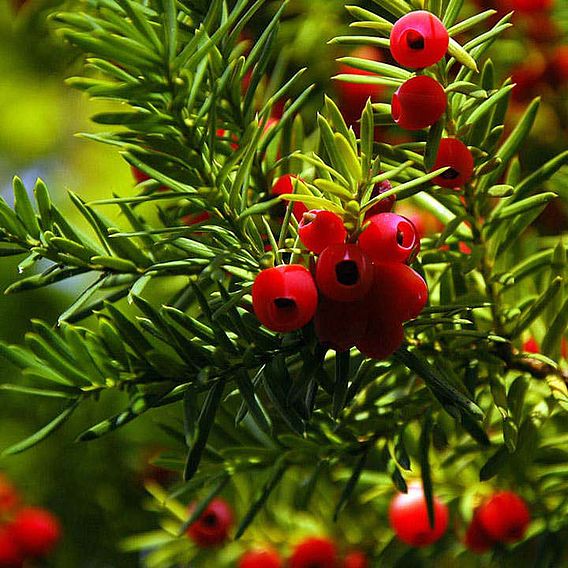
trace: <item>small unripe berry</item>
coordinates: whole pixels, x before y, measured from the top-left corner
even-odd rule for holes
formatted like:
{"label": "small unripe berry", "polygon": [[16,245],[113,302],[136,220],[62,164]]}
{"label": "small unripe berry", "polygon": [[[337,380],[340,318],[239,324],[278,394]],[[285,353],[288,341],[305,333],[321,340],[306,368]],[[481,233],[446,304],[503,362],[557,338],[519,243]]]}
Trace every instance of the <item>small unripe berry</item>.
{"label": "small unripe berry", "polygon": [[443,87],[434,79],[424,74],[411,78],[404,82],[392,96],[391,109],[393,120],[402,128],[409,130],[419,130],[433,125],[441,118],[447,108],[447,98]]}
{"label": "small unripe berry", "polygon": [[487,502],[480,506],[478,511],[479,521],[485,533],[492,539],[499,542],[510,543],[518,541],[522,539],[530,522],[530,513],[526,504],[523,499],[513,492],[507,491],[503,491],[492,496]]}
{"label": "small unripe berry", "polygon": [[373,267],[371,261],[357,245],[349,244],[336,244],[328,247],[321,253],[316,265],[316,282],[319,290],[327,297],[337,301],[350,302],[361,299],[368,291],[373,281]]}
{"label": "small unripe berry", "polygon": [[52,514],[44,509],[28,507],[20,510],[12,522],[11,529],[13,536],[20,548],[26,556],[37,557],[45,556],[52,551],[60,539],[61,535],[61,528],[58,519]]}
{"label": "small unripe berry", "polygon": [[375,262],[404,262],[415,255],[420,244],[416,230],[411,221],[399,215],[392,213],[381,213],[367,219],[368,223],[360,235],[358,241],[360,248]]}
{"label": "small unripe berry", "polygon": [[274,331],[281,332],[289,332],[300,328],[307,324],[313,317],[317,308],[318,294],[312,275],[305,267],[295,264],[290,265],[282,265],[264,270],[257,275],[252,288],[252,295],[254,312],[263,325]]}
{"label": "small unripe berry", "polygon": [[389,521],[391,526],[398,538],[407,544],[414,547],[423,547],[434,543],[442,537],[448,527],[449,514],[447,506],[434,496],[434,527],[430,526],[425,498],[422,487],[418,485],[410,485],[407,494],[399,493],[391,502],[389,508]]}
{"label": "small unripe berry", "polygon": [[393,57],[400,65],[414,69],[428,67],[438,62],[446,53],[449,43],[449,35],[443,23],[432,13],[425,11],[413,11],[400,18],[393,26],[390,36],[390,47]]}
{"label": "small unripe berry", "polygon": [[[275,196],[294,193],[294,179],[296,176],[289,174],[285,174],[278,179],[274,184],[271,192],[273,196]],[[302,215],[308,211],[307,207],[301,202],[294,202],[292,209],[292,213],[298,222],[302,219]],[[288,204],[288,200],[283,203]]]}
{"label": "small unripe berry", "polygon": [[473,515],[471,522],[467,529],[465,536],[464,543],[467,548],[474,553],[481,554],[489,550],[494,547],[495,541],[487,535],[480,521],[478,511],[480,510],[476,510]]}
{"label": "small unripe berry", "polygon": [[[365,220],[372,216],[380,213],[391,212],[396,202],[396,196],[394,194],[380,201],[369,209],[365,214]],[[377,183],[373,188],[370,198],[370,200],[392,189],[392,186],[389,180],[384,180],[384,181]]]}
{"label": "small unripe berry", "polygon": [[336,568],[337,558],[337,551],[334,542],[326,538],[318,538],[312,537],[304,540],[296,546],[289,560],[289,568]]}
{"label": "small unripe berry", "polygon": [[336,214],[330,211],[322,210],[311,210],[304,214],[299,224],[298,232],[300,239],[305,246],[314,253],[319,254],[329,245],[343,243],[347,235],[342,219]]}
{"label": "small unripe berry", "polygon": [[238,568],[281,568],[283,564],[277,552],[270,549],[263,549],[261,550],[254,550],[246,552],[239,561]]}
{"label": "small unripe berry", "polygon": [[223,498],[217,498],[212,500],[195,522],[189,526],[186,532],[188,536],[197,546],[205,548],[213,547],[223,544],[228,538],[230,529],[233,523],[233,514],[230,506]]}
{"label": "small unripe berry", "polygon": [[369,566],[368,560],[365,554],[359,551],[352,551],[345,556],[343,564],[343,568],[368,568]]}
{"label": "small unripe berry", "polygon": [[465,144],[459,140],[454,138],[443,138],[440,143],[433,171],[445,167],[450,167],[445,172],[433,179],[433,182],[443,187],[450,188],[458,188],[462,186],[473,176],[474,164],[473,156]]}

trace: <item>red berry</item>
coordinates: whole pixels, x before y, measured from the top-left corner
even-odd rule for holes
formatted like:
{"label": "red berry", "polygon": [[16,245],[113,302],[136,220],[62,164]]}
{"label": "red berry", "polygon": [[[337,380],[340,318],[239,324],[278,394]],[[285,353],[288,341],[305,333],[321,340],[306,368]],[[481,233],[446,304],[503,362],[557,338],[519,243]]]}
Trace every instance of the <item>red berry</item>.
{"label": "red berry", "polygon": [[536,341],[534,337],[530,337],[528,340],[523,343],[522,349],[524,352],[533,353],[540,353],[540,349],[537,341]]}
{"label": "red berry", "polygon": [[[368,210],[365,215],[365,220],[372,216],[381,213],[390,212],[394,207],[396,200],[396,195],[393,194],[377,203]],[[388,179],[374,185],[370,199],[372,199],[392,189],[392,186]]]}
{"label": "red berry", "polygon": [[131,165],[131,171],[135,179],[137,184],[148,180],[151,179],[150,176],[140,170],[134,166]]}
{"label": "red berry", "polygon": [[326,538],[311,537],[304,540],[296,546],[289,560],[289,568],[336,568],[337,556],[336,546],[333,541]]}
{"label": "red berry", "polygon": [[[286,194],[290,194],[294,193],[294,184],[293,180],[296,176],[289,174],[285,174],[276,181],[272,188],[272,195],[276,196]],[[299,223],[302,218],[303,214],[308,211],[307,207],[301,202],[294,202],[293,206],[292,213]],[[288,203],[288,200],[283,203]]]}
{"label": "red berry", "polygon": [[478,510],[476,510],[473,515],[471,522],[466,532],[464,543],[467,548],[473,552],[480,554],[486,552],[495,546],[495,541],[488,536],[481,523],[479,517]]}
{"label": "red berry", "polygon": [[392,96],[391,109],[393,120],[402,128],[409,130],[419,130],[435,124],[442,116],[446,110],[447,98],[443,87],[434,79],[425,75],[419,75],[409,79],[402,84]]}
{"label": "red berry", "polygon": [[369,316],[368,324],[364,336],[356,342],[357,349],[366,357],[377,360],[382,360],[387,358],[399,348],[404,339],[404,331],[400,320],[390,318],[384,315],[379,314],[374,311]]}
{"label": "red berry", "polygon": [[0,517],[4,513],[8,513],[14,510],[20,504],[20,498],[16,489],[12,484],[4,475],[0,474]]}
{"label": "red berry", "polygon": [[329,245],[343,243],[347,235],[347,232],[343,224],[343,220],[333,212],[324,210],[311,210],[304,214],[299,224],[299,228],[298,232],[300,239],[305,246],[314,253],[319,254]]}
{"label": "red berry", "polygon": [[0,527],[0,568],[21,568],[23,565],[24,555],[14,537],[11,525],[5,525]]}
{"label": "red berry", "polygon": [[[341,109],[347,123],[352,124],[356,123],[359,119],[369,97],[373,102],[377,102],[381,97],[385,91],[385,87],[381,85],[366,84],[342,81],[338,81],[337,87]],[[363,46],[354,50],[350,56],[375,61],[382,61],[383,58],[380,50],[370,46]],[[375,76],[373,72],[356,69],[345,64],[341,64],[338,70],[340,74],[345,74],[365,76]]]}
{"label": "red berry", "polygon": [[507,543],[518,541],[522,539],[530,522],[530,513],[526,504],[523,499],[514,493],[509,491],[504,491],[494,495],[478,509],[479,521],[487,536],[495,541]]}
{"label": "red berry", "polygon": [[255,550],[246,552],[241,558],[238,565],[238,568],[282,568],[282,562],[277,552],[270,549],[264,549],[262,550]]}
{"label": "red berry", "polygon": [[20,510],[14,519],[12,525],[12,533],[17,543],[26,556],[39,557],[48,555],[54,548],[60,539],[61,535],[61,530],[60,523],[54,515],[44,509],[28,507]]}
{"label": "red berry", "polygon": [[358,241],[360,248],[375,262],[405,262],[416,254],[420,244],[416,230],[411,221],[394,213],[380,213],[369,218],[367,226],[360,235]]}
{"label": "red berry", "polygon": [[365,554],[359,551],[354,551],[347,554],[344,559],[343,568],[368,568],[369,564],[367,558]]}
{"label": "red berry", "polygon": [[417,272],[407,265],[398,263],[375,263],[375,280],[367,299],[371,310],[382,317],[395,321],[403,322],[418,316],[426,304],[428,297],[428,289],[425,281]]}
{"label": "red berry", "polygon": [[265,326],[274,331],[281,332],[289,332],[300,328],[307,324],[313,317],[317,308],[318,294],[312,275],[305,267],[295,264],[278,266],[264,270],[258,274],[254,282],[252,290],[253,307],[257,317]]}
{"label": "red berry", "polygon": [[552,8],[554,0],[511,0],[511,8],[516,11],[528,14],[548,10]]}
{"label": "red berry", "polygon": [[554,50],[548,63],[547,72],[550,78],[549,79],[550,83],[554,86],[562,85],[568,82],[568,45],[561,45]]}
{"label": "red berry", "polygon": [[194,213],[183,216],[181,220],[185,225],[189,226],[209,220],[210,214],[206,211],[199,213]]}
{"label": "red berry", "polygon": [[322,345],[340,352],[352,347],[365,336],[368,320],[368,308],[364,299],[356,302],[341,302],[330,299],[322,295],[320,299],[314,320],[316,336]]}
{"label": "red berry", "polygon": [[238,147],[238,138],[235,133],[230,133],[229,131],[222,129],[217,129],[216,134],[217,138],[221,139],[225,142],[229,137],[231,141],[230,144],[231,149],[236,150]]}
{"label": "red berry", "polygon": [[546,66],[543,58],[535,57],[512,69],[511,76],[513,82],[515,86],[512,91],[512,97],[515,102],[525,102],[531,99],[542,90],[542,84],[546,77]]}
{"label": "red berry", "polygon": [[[186,531],[189,538],[195,542],[197,546],[205,548],[217,546],[225,542],[228,538],[230,529],[233,523],[233,514],[230,506],[223,498],[217,498],[212,500],[199,517]],[[190,506],[190,513],[193,507],[194,506]]]}
{"label": "red berry", "polygon": [[442,22],[432,13],[425,11],[413,11],[400,18],[393,26],[390,36],[390,48],[393,57],[400,65],[414,69],[428,67],[438,62],[446,53],[449,43],[449,34]]}
{"label": "red berry", "polygon": [[435,163],[432,170],[436,170],[448,166],[450,168],[440,175],[433,179],[433,182],[443,187],[450,188],[457,188],[462,186],[470,179],[473,174],[474,166],[473,156],[465,144],[459,140],[454,138],[443,138],[440,143]]}
{"label": "red berry", "polygon": [[449,514],[447,506],[434,497],[434,528],[430,526],[425,498],[422,487],[418,485],[410,485],[407,494],[399,493],[391,502],[389,508],[389,522],[397,537],[408,545],[416,547],[422,547],[432,544],[442,537],[448,527]]}
{"label": "red berry", "polygon": [[337,301],[350,302],[361,299],[371,287],[373,280],[373,267],[370,258],[365,255],[361,248],[353,244],[335,244],[327,247],[320,255],[316,265],[316,283],[321,293],[329,298]]}

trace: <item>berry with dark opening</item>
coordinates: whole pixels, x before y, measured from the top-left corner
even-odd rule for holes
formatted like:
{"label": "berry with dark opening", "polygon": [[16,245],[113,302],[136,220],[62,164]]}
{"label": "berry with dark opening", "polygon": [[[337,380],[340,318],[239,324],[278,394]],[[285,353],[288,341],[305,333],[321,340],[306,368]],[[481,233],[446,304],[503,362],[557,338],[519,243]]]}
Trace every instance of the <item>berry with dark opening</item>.
{"label": "berry with dark opening", "polygon": [[326,347],[341,352],[352,347],[365,336],[369,311],[364,299],[353,302],[345,302],[332,300],[322,295],[320,299],[314,320],[316,336],[321,344]]}
{"label": "berry with dark opening", "polygon": [[390,49],[393,57],[400,65],[414,69],[428,67],[438,62],[446,53],[449,43],[449,35],[443,23],[432,13],[420,10],[411,12],[400,18],[393,26],[390,36]]}
{"label": "berry with dark opening", "polygon": [[381,213],[367,219],[368,223],[360,235],[358,241],[360,248],[375,262],[404,262],[416,256],[420,243],[416,230],[411,221],[399,215],[392,213]]}
{"label": "berry with dark opening", "polygon": [[357,551],[352,551],[345,556],[343,563],[343,568],[368,568],[369,566],[368,560],[366,556],[363,552]]}
{"label": "berry with dark opening", "polygon": [[304,214],[299,224],[298,233],[301,241],[308,249],[317,254],[322,252],[328,245],[343,243],[347,235],[342,219],[336,214],[330,211],[322,210],[311,210]]}
{"label": "berry with dark opening", "polygon": [[361,299],[367,292],[373,283],[373,266],[371,260],[362,250],[359,246],[352,244],[335,244],[327,247],[320,255],[316,265],[316,283],[321,293],[329,298],[337,301],[350,302]]}
{"label": "berry with dark opening", "polygon": [[[274,184],[271,192],[274,197],[285,194],[290,194],[294,193],[294,180],[297,176],[289,174],[285,174],[278,179]],[[298,222],[300,222],[304,213],[308,211],[307,207],[301,202],[294,202],[292,210],[292,213]],[[285,205],[287,205],[289,201],[284,201]]]}
{"label": "berry with dark opening", "polygon": [[281,332],[289,332],[300,328],[307,324],[313,317],[317,308],[318,295],[314,280],[310,272],[303,266],[296,264],[278,266],[264,270],[257,275],[252,288],[252,296],[254,312],[263,325],[274,331]]}
{"label": "berry with dark opening", "polygon": [[487,552],[495,546],[495,542],[485,531],[479,519],[479,509],[474,512],[474,513],[470,524],[467,529],[465,536],[464,543],[467,548],[474,553],[481,554]]}
{"label": "berry with dark opening", "polygon": [[445,167],[450,167],[445,172],[433,179],[433,182],[443,187],[450,188],[458,188],[462,186],[470,179],[473,174],[474,168],[474,162],[472,154],[464,143],[457,139],[453,138],[443,138],[440,143],[435,163],[433,167],[433,171]]}
{"label": "berry with dark opening", "polygon": [[10,525],[0,526],[0,568],[21,568],[23,565],[24,557],[23,553],[14,537],[12,529]]}
{"label": "berry with dark opening", "polygon": [[277,552],[271,549],[259,549],[246,552],[239,561],[238,568],[281,568],[283,565],[280,557]]}
{"label": "berry with dark opening", "polygon": [[512,491],[503,491],[494,495],[478,509],[479,521],[483,529],[488,536],[495,541],[506,543],[510,543],[522,540],[530,522],[530,513],[524,500]]}
{"label": "berry with dark opening", "polygon": [[417,272],[407,265],[398,263],[375,263],[375,279],[367,299],[370,310],[379,317],[401,322],[417,317],[425,306],[428,299],[428,288],[426,282]]}
{"label": "berry with dark opening", "polygon": [[[365,220],[372,216],[378,214],[392,211],[396,201],[396,195],[393,194],[373,205],[365,214]],[[377,183],[373,188],[370,199],[372,199],[392,189],[392,186],[389,180],[384,180],[384,181]]]}
{"label": "berry with dark opening", "polygon": [[22,551],[26,556],[37,557],[42,557],[47,555],[55,548],[61,537],[61,527],[57,518],[48,511],[40,508],[29,507],[19,510],[11,525],[11,531],[16,542]]}
{"label": "berry with dark opening", "polygon": [[392,119],[402,128],[409,130],[419,130],[435,124],[445,112],[447,104],[447,98],[443,87],[434,79],[424,74],[411,78],[404,82],[392,96],[391,105]]}
{"label": "berry with dark opening", "polygon": [[449,515],[447,506],[434,496],[434,527],[430,526],[424,493],[421,485],[410,485],[407,494],[400,493],[394,497],[389,506],[389,522],[397,537],[408,545],[415,547],[422,547],[430,545],[440,539],[446,531],[448,525]]}
{"label": "berry with dark opening", "polygon": [[[197,546],[205,548],[218,546],[225,542],[228,538],[230,529],[233,523],[233,513],[229,504],[223,498],[217,498],[212,500],[195,522],[189,526],[186,532],[188,536]],[[190,514],[193,507],[194,506],[190,506]]]}
{"label": "berry with dark opening", "polygon": [[289,560],[289,568],[336,568],[337,558],[337,551],[334,542],[326,538],[311,537],[304,540],[295,547]]}

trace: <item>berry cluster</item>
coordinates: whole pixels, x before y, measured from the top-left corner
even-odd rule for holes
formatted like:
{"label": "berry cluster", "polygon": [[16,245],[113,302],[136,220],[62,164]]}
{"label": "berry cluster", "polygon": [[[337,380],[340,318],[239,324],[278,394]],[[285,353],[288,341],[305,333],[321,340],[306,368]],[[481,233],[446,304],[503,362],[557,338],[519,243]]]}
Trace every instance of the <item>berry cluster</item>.
{"label": "berry cluster", "polygon": [[472,552],[484,553],[500,543],[508,544],[522,540],[530,522],[530,513],[524,500],[514,493],[509,491],[504,491],[495,494],[488,500],[475,510],[472,519],[465,536],[465,544]]}
{"label": "berry cluster", "polygon": [[[445,56],[449,43],[449,34],[441,21],[430,12],[420,10],[411,12],[401,18],[394,24],[390,36],[390,47],[392,56],[400,65],[413,69],[421,69],[434,65]],[[447,109],[447,98],[444,89],[440,83],[428,75],[421,74],[412,77],[403,83],[392,96],[391,109],[393,120],[402,128],[413,131],[423,129],[433,125],[441,119]],[[462,186],[472,177],[474,166],[472,154],[461,140],[453,138],[442,138],[433,170],[445,167],[449,168],[434,180],[440,187],[457,188]]]}
{"label": "berry cluster", "polygon": [[60,539],[61,529],[58,520],[49,512],[41,508],[23,506],[20,496],[14,487],[4,476],[0,475],[0,568],[21,568],[26,559],[35,559],[42,558],[50,554]]}
{"label": "berry cluster", "polygon": [[[238,563],[238,568],[281,568],[285,565],[291,568],[342,568],[368,568],[367,558],[361,551],[353,551],[346,554],[341,565],[336,545],[332,540],[321,537],[311,537],[305,539],[295,546],[286,564],[277,551],[270,547],[255,548],[245,552],[241,557]],[[229,532],[233,524],[233,512],[231,507],[223,498],[217,498],[212,500],[194,523],[187,530],[187,535],[199,548],[214,548],[223,544],[229,539]],[[191,505],[191,511],[195,505]]]}
{"label": "berry cluster", "polygon": [[407,219],[388,211],[394,200],[385,199],[377,203],[379,212],[367,217],[358,237],[349,235],[341,218],[333,212],[322,210],[312,210],[304,213],[299,224],[298,234],[303,245],[317,257],[313,273],[301,264],[282,265],[264,270],[256,278],[252,289],[253,307],[258,319],[269,329],[279,332],[289,332],[299,329],[314,319],[316,334],[321,344],[338,351],[343,351],[355,346],[366,356],[377,359],[386,358],[401,345],[403,338],[402,323],[417,316],[425,305],[428,297],[427,287],[422,277],[405,263],[412,261],[419,249],[419,240],[413,224]]}
{"label": "berry cluster", "polygon": [[[509,544],[522,539],[530,522],[530,513],[522,498],[510,491],[504,491],[495,494],[475,510],[470,524],[466,532],[464,542],[465,546],[474,553],[484,553],[499,544]],[[440,539],[446,531],[449,523],[449,511],[446,505],[434,497],[434,526],[430,525],[423,487],[418,484],[410,484],[407,494],[401,493],[394,497],[389,506],[389,519],[391,527],[400,540],[413,547],[423,547],[432,544]]]}

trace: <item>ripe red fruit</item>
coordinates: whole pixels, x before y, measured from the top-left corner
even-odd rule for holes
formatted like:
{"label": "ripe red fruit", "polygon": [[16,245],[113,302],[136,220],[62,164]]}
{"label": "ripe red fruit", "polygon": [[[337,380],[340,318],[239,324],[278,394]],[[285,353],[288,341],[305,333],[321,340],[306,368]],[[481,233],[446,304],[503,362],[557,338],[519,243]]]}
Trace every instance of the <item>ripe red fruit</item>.
{"label": "ripe red fruit", "polygon": [[428,67],[438,62],[446,53],[449,43],[449,35],[443,23],[432,13],[425,11],[413,11],[400,18],[393,26],[390,36],[390,48],[393,57],[400,65],[414,69]]}
{"label": "ripe red fruit", "polygon": [[450,188],[457,188],[462,186],[473,176],[474,164],[473,156],[465,144],[459,140],[454,138],[443,138],[440,142],[435,163],[432,171],[449,166],[450,169],[433,179],[433,182],[443,187]]}
{"label": "ripe red fruit", "polygon": [[540,348],[537,341],[536,341],[534,337],[531,336],[528,340],[523,343],[522,349],[524,352],[533,353],[540,353]]}
{"label": "ripe red fruit", "polygon": [[[218,546],[228,539],[229,531],[233,523],[233,514],[230,506],[223,498],[217,498],[212,500],[199,517],[186,531],[189,538],[195,542],[197,546],[205,548]],[[190,513],[193,507],[194,506],[190,506]]]}
{"label": "ripe red fruit", "polygon": [[199,213],[194,213],[183,216],[181,220],[185,225],[189,226],[209,220],[210,214],[206,211]]}
{"label": "ripe red fruit", "polygon": [[434,543],[442,537],[448,527],[449,514],[447,506],[434,496],[434,528],[430,526],[425,498],[422,487],[418,485],[410,485],[407,494],[400,493],[394,497],[389,506],[389,521],[391,526],[398,538],[407,544],[414,547],[423,547]]}
{"label": "ripe red fruit", "polygon": [[364,299],[356,302],[341,302],[330,299],[322,295],[320,299],[314,320],[316,335],[320,343],[326,347],[341,352],[352,347],[365,336],[368,320],[368,308]]}
{"label": "ripe red fruit", "polygon": [[425,281],[417,272],[407,265],[398,263],[375,263],[375,279],[367,300],[371,310],[380,316],[395,321],[403,322],[418,316],[424,307],[428,299],[428,289]]}
{"label": "ripe red fruit", "polygon": [[347,235],[342,219],[336,214],[330,211],[322,210],[311,210],[304,214],[299,224],[299,228],[298,233],[301,241],[308,249],[317,254],[321,253],[327,246],[334,244],[339,244],[344,242]]}
{"label": "ripe red fruit", "polygon": [[404,262],[415,255],[420,244],[416,230],[411,221],[394,213],[381,213],[367,219],[368,224],[359,236],[358,243],[362,250],[375,262]]}
{"label": "ripe red fruit", "polygon": [[270,549],[264,549],[262,550],[255,550],[246,552],[241,558],[238,565],[238,568],[282,568],[282,562],[278,554],[274,551]]}
{"label": "ripe red fruit", "polygon": [[404,331],[400,320],[391,318],[377,313],[374,309],[369,316],[368,323],[364,336],[356,342],[357,349],[365,356],[372,359],[381,360],[386,359],[400,347],[404,339]]}
{"label": "ripe red fruit", "polygon": [[[340,107],[347,124],[355,124],[359,119],[369,97],[373,102],[377,102],[381,97],[385,91],[385,87],[381,85],[366,84],[342,81],[337,81],[337,88],[339,96]],[[375,61],[382,61],[383,58],[380,50],[370,46],[363,46],[354,50],[350,55],[353,57]],[[338,70],[339,74],[345,74],[365,76],[375,76],[373,72],[356,69],[345,64],[341,64]]]}
{"label": "ripe red fruit", "polygon": [[336,568],[337,556],[336,546],[330,539],[313,537],[304,540],[296,546],[289,560],[289,568]]}
{"label": "ripe red fruit", "polygon": [[[273,196],[275,196],[294,193],[294,183],[293,181],[296,176],[289,174],[285,174],[278,179],[273,186],[271,192]],[[292,210],[292,213],[298,222],[300,222],[304,213],[308,212],[307,207],[301,202],[294,202]],[[284,201],[285,204],[288,204],[288,201]]]}
{"label": "ripe red fruit", "polygon": [[391,105],[392,118],[400,127],[409,130],[419,130],[435,124],[442,116],[446,110],[447,98],[443,87],[434,79],[424,74],[411,78],[404,82],[392,96]]}
{"label": "ripe red fruit", "polygon": [[478,509],[479,521],[484,531],[489,537],[495,541],[507,543],[518,541],[522,539],[530,522],[530,513],[526,504],[523,499],[513,492],[508,491],[504,491],[494,495]]}
{"label": "ripe red fruit", "polygon": [[364,553],[358,551],[354,551],[349,553],[345,556],[343,564],[343,568],[368,568],[369,564],[367,558]]}
{"label": "ripe red fruit", "polygon": [[552,8],[554,0],[511,0],[511,8],[516,11],[528,14],[549,10]]}
{"label": "ripe red fruit", "polygon": [[350,302],[361,299],[367,292],[373,283],[373,267],[370,258],[365,255],[361,248],[353,244],[335,244],[327,247],[320,255],[316,265],[316,283],[321,293],[329,298],[337,301]]}
{"label": "ripe red fruit", "polygon": [[150,176],[140,170],[134,166],[130,165],[132,174],[135,179],[137,184],[141,183],[150,179],[151,179]]}
{"label": "ripe red fruit", "polygon": [[478,509],[474,513],[470,524],[466,532],[464,543],[467,548],[473,552],[480,554],[486,552],[495,546],[495,541],[487,535],[479,519]]}
{"label": "ripe red fruit", "polygon": [[61,528],[58,519],[52,514],[44,509],[28,507],[20,510],[12,522],[11,529],[14,538],[20,548],[26,556],[39,557],[48,555],[54,548],[60,539],[61,535]]}
{"label": "ripe red fruit", "polygon": [[548,63],[547,71],[551,85],[556,86],[564,84],[568,82],[568,45],[560,45],[553,52]]}
{"label": "ripe red fruit", "polygon": [[318,298],[317,290],[312,275],[305,267],[295,264],[290,265],[282,265],[264,270],[257,275],[252,288],[252,296],[254,312],[263,325],[274,331],[281,332],[289,332],[300,328],[307,324],[315,314]]}
{"label": "ripe red fruit", "polygon": [[0,568],[21,568],[24,560],[24,556],[16,540],[15,539],[10,525],[0,526]]}
{"label": "ripe red fruit", "polygon": [[[365,220],[372,216],[381,213],[390,212],[394,207],[396,200],[396,195],[393,194],[374,205],[365,213]],[[392,186],[388,179],[374,185],[370,199],[372,199],[392,189]]]}
{"label": "ripe red fruit", "polygon": [[12,484],[4,475],[0,474],[0,516],[4,513],[8,513],[14,510],[20,504],[20,499],[17,491]]}

